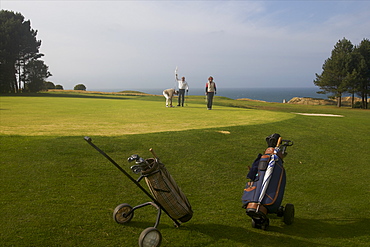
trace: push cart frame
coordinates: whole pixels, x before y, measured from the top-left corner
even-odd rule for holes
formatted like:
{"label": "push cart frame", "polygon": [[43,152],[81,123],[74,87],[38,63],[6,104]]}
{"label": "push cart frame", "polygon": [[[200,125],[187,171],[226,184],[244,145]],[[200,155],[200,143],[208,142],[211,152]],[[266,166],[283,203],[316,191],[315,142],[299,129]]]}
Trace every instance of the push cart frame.
{"label": "push cart frame", "polygon": [[[143,244],[145,236],[151,231],[155,230],[161,240],[161,234],[156,228],[158,227],[160,220],[162,211],[166,213],[173,222],[175,227],[177,228],[182,224],[178,220],[174,219],[158,201],[154,197],[154,196],[147,191],[140,183],[141,180],[147,176],[142,175],[137,179],[135,179],[107,154],[93,143],[91,138],[86,136],[84,139],[87,143],[100,153],[107,159],[127,177],[149,197],[153,201],[148,202],[132,207],[128,204],[121,204],[116,207],[113,217],[117,223],[126,223],[130,221],[133,216],[135,210],[147,206],[154,206],[157,210],[157,216],[156,221],[153,227],[149,227],[142,232],[139,239],[139,246],[146,246]],[[122,217],[126,219],[125,221],[119,222],[114,214],[118,213],[119,209],[124,207],[128,207],[131,209],[127,212],[122,213]],[[154,152],[152,148],[148,150],[153,154],[156,162],[159,162],[159,159]],[[159,242],[156,246],[160,245],[160,239]]]}

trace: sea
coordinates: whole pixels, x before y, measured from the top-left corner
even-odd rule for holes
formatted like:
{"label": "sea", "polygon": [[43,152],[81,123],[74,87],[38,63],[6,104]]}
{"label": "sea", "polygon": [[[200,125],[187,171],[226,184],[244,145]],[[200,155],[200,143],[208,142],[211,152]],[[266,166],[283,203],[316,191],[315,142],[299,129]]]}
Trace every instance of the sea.
{"label": "sea", "polygon": [[[246,98],[254,100],[259,100],[269,102],[279,102],[277,103],[287,102],[291,99],[295,97],[306,97],[326,99],[328,98],[328,95],[316,93],[321,90],[316,87],[298,88],[294,88],[288,87],[290,88],[217,88],[217,96],[221,96],[233,99],[239,99]],[[111,92],[118,92],[122,91],[129,90],[139,91],[145,93],[158,95],[162,95],[163,89],[153,88],[138,88],[136,89],[87,89],[92,91]],[[200,96],[205,95],[205,88],[190,88],[189,92],[187,93],[189,96],[194,95]]]}

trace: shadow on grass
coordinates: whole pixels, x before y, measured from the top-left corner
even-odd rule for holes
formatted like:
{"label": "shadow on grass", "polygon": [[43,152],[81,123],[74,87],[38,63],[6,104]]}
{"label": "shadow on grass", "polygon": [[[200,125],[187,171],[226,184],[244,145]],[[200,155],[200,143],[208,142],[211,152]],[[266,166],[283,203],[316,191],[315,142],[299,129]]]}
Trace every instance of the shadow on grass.
{"label": "shadow on grass", "polygon": [[293,225],[281,228],[275,227],[271,227],[270,230],[281,233],[298,237],[311,239],[316,238],[349,239],[359,237],[369,237],[368,230],[370,223],[370,219],[366,218],[337,218],[314,220],[316,219],[306,219],[296,218]]}
{"label": "shadow on grass", "polygon": [[255,245],[256,242],[260,246],[283,246],[285,242],[289,246],[310,246],[317,243],[317,239],[321,239],[320,246],[333,246],[329,244],[322,243],[322,239],[339,239],[358,241],[354,238],[360,238],[363,242],[365,238],[369,238],[368,231],[368,227],[370,224],[370,220],[367,218],[340,218],[320,220],[308,219],[301,219],[297,218],[292,226],[284,225],[278,226],[270,225],[267,231],[255,229],[252,228],[250,222],[246,221],[245,227],[239,227],[220,224],[209,223],[199,224],[189,224],[184,227],[183,230],[193,231],[210,236],[214,243],[221,241],[224,239],[229,239],[238,243]]}
{"label": "shadow on grass", "polygon": [[284,246],[286,242],[290,246],[309,246],[313,244],[308,241],[297,239],[291,236],[282,236],[272,235],[268,233],[268,231],[254,229],[248,224],[244,227],[238,227],[212,223],[208,224],[196,224],[187,226],[188,230],[198,232],[202,234],[207,235],[213,240],[212,243],[206,244],[215,244],[224,242],[225,240],[229,240],[235,242],[248,246]]}

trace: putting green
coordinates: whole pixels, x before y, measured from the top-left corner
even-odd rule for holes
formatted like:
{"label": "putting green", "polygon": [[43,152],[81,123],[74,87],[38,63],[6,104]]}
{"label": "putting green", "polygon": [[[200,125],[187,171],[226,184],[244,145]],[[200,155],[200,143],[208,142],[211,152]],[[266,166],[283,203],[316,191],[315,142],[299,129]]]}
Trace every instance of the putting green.
{"label": "putting green", "polygon": [[172,131],[233,126],[262,124],[280,121],[295,117],[295,114],[279,112],[226,107],[215,105],[212,110],[207,110],[205,104],[190,103],[184,107],[166,108],[164,102],[139,100],[132,97],[117,99],[87,98],[41,97],[1,97],[1,110],[0,133],[10,135],[26,135],[33,136],[37,135],[58,136],[78,136],[82,133],[86,135],[95,136],[99,135],[106,136]]}

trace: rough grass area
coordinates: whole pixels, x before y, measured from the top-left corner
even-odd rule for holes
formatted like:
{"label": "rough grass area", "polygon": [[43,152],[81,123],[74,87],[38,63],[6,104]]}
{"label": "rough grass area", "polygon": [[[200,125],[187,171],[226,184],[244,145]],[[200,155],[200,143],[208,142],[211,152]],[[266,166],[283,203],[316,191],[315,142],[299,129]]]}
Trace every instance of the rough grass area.
{"label": "rough grass area", "polygon": [[[163,99],[153,96],[118,98],[96,96],[88,97],[63,97],[47,95],[38,97],[0,97],[1,131],[7,128],[9,132],[1,132],[0,137],[0,241],[2,246],[137,246],[139,235],[146,228],[154,225],[156,214],[154,208],[146,208],[136,211],[133,219],[128,225],[119,225],[111,219],[114,208],[121,203],[128,203],[134,206],[145,202],[149,199],[112,164],[83,140],[86,134],[91,135],[93,142],[106,152],[128,172],[131,165],[127,160],[132,153],[151,158],[148,148],[153,148],[188,198],[194,210],[194,217],[179,228],[174,228],[170,219],[164,213],[158,228],[163,236],[162,246],[335,246],[368,246],[370,239],[367,229],[370,221],[368,206],[370,187],[367,176],[370,172],[367,149],[370,145],[368,135],[369,111],[319,106],[305,106],[256,102],[239,102],[222,98],[215,98],[215,110],[207,111],[201,98],[189,98],[189,107],[168,109],[164,107]],[[283,204],[294,203],[296,211],[295,222],[289,227],[272,214],[269,231],[254,229],[241,206],[241,196],[246,182],[247,166],[251,164],[255,157],[266,148],[265,137],[273,133],[280,133],[284,138],[294,140],[294,145],[288,148],[288,155],[285,160],[287,183]],[[118,131],[115,135],[110,125],[120,126],[131,123],[134,130],[140,130],[143,123],[151,132],[126,134]],[[344,116],[338,117],[298,115],[290,112],[333,114]],[[173,122],[165,124],[165,116],[171,116]],[[57,129],[45,127],[53,122]],[[35,135],[35,130],[37,125],[42,126]],[[124,120],[118,120],[130,113]]]}

